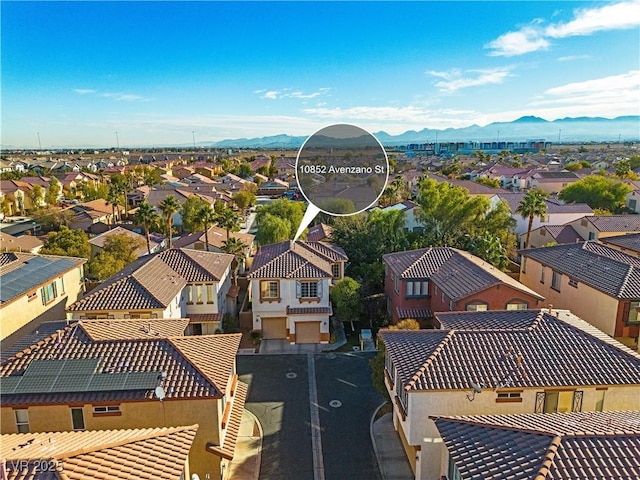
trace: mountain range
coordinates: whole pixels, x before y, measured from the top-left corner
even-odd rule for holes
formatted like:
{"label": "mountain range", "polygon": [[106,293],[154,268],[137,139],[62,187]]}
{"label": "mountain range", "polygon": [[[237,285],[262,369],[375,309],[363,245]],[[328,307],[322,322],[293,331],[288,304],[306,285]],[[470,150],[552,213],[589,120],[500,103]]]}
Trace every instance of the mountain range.
{"label": "mountain range", "polygon": [[[455,141],[459,142],[474,141],[488,142],[495,141],[523,141],[531,139],[542,139],[555,143],[577,142],[636,141],[640,139],[640,116],[622,116],[611,119],[600,117],[586,117],[566,118],[550,121],[534,116],[524,116],[511,122],[495,122],[485,126],[473,125],[461,128],[434,129],[426,128],[419,131],[411,130],[398,135],[391,135],[383,131],[371,132],[384,146],[395,146],[416,143],[449,142]],[[252,138],[227,139],[211,144],[215,147],[228,148],[299,148],[308,137],[280,134],[280,135]]]}

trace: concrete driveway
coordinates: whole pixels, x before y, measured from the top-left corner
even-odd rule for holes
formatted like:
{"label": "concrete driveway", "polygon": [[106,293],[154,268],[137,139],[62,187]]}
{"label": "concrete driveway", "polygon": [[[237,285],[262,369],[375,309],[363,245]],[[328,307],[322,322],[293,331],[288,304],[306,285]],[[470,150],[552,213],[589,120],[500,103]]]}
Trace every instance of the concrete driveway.
{"label": "concrete driveway", "polygon": [[287,339],[263,339],[260,344],[259,353],[262,354],[295,354],[320,353],[326,345],[316,344],[295,344],[291,345]]}

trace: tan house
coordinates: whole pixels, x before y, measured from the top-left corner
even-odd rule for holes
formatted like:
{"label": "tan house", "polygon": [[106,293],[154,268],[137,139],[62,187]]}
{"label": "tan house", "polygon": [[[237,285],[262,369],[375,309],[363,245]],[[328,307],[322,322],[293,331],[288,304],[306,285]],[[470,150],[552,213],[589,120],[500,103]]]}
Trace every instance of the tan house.
{"label": "tan house", "polygon": [[8,214],[10,216],[22,213],[31,208],[31,203],[29,197],[28,199],[26,184],[21,186],[19,182],[11,180],[0,180],[0,201],[4,202],[6,198],[9,211]]}
{"label": "tan house", "polygon": [[633,348],[638,348],[638,337],[640,333],[640,259],[595,242],[582,242],[520,251],[522,258],[520,274],[520,281],[546,298],[547,302],[555,307],[569,309],[577,315],[607,334]]}
{"label": "tan house", "polygon": [[633,256],[640,257],[640,233],[636,233],[634,234],[628,234],[617,236],[606,237],[599,242],[609,247],[616,249]]}
{"label": "tan house", "polygon": [[606,237],[622,235],[628,233],[640,232],[640,215],[626,214],[620,215],[599,215],[587,216],[572,221],[567,225],[571,225],[585,240],[599,240]]}
{"label": "tan house", "polygon": [[4,477],[14,480],[25,480],[29,478],[56,480],[103,480],[107,478],[115,480],[178,480],[190,477],[187,458],[199,425],[189,426],[97,431],[79,431],[7,434],[0,436],[0,455],[3,459]]}
{"label": "tan house", "polygon": [[31,254],[27,253],[6,252],[0,254],[0,338],[5,346],[9,345],[28,330],[46,321],[64,319],[66,307],[76,301],[84,290],[84,281],[83,266],[87,260],[83,258]]}
{"label": "tan house", "polygon": [[543,247],[551,244],[560,244],[582,242],[585,240],[571,225],[544,225],[532,230],[529,244],[529,248]]}
{"label": "tan house", "polygon": [[1,429],[3,434],[134,429],[199,425],[188,458],[188,471],[202,478],[225,479],[229,462],[233,456],[248,386],[238,381],[235,360],[241,334],[190,336],[176,334],[186,328],[187,320],[156,321],[113,320],[108,321],[82,321],[72,324],[2,363],[0,370],[2,381]]}
{"label": "tan house", "polygon": [[563,480],[601,480],[609,478],[626,479],[639,478],[638,455],[640,448],[640,411],[616,411],[612,412],[564,413],[540,415],[530,414],[467,416],[446,416],[432,417],[446,447],[442,460],[439,478],[474,480],[552,479]]}
{"label": "tan house", "polygon": [[233,255],[176,248],[141,257],[107,280],[76,302],[67,307],[67,316],[71,319],[78,319],[141,318],[145,319],[162,318],[191,318],[188,334],[212,334],[219,328],[221,319],[224,313],[235,313],[235,298],[229,299],[229,292],[231,288],[231,266]]}
{"label": "tan house", "polygon": [[0,252],[14,252],[37,253],[43,247],[43,242],[35,236],[31,235],[14,236],[0,231]]}
{"label": "tan house", "polygon": [[[140,246],[135,252],[138,257],[146,255],[148,252],[145,236],[119,226],[118,226],[89,239],[92,251],[92,255],[98,254],[104,247],[108,239],[115,235],[124,235],[133,240],[138,242]],[[164,239],[160,239],[157,235],[150,235],[150,245],[151,253],[157,253],[164,245]]]}
{"label": "tan house", "polygon": [[521,311],[450,312],[436,315],[442,330],[383,330],[379,332],[385,346],[385,381],[393,406],[393,421],[416,479],[439,479],[445,450],[442,438],[432,418],[444,416],[538,413],[588,412],[636,409],[640,395],[640,356],[567,311],[527,310]]}

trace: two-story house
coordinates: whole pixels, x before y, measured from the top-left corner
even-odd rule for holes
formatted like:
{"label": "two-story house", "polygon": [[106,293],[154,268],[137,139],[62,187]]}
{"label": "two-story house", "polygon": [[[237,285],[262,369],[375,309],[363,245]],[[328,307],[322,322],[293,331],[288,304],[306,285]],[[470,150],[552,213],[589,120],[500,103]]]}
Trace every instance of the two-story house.
{"label": "two-story house", "polygon": [[3,346],[8,346],[29,330],[46,321],[65,318],[65,308],[76,301],[84,290],[84,281],[83,266],[88,259],[81,258],[11,252],[0,253],[0,338],[3,342]]}
{"label": "two-story house", "polygon": [[462,478],[470,480],[511,480],[517,478],[571,480],[600,480],[608,478],[630,479],[637,478],[640,473],[637,460],[640,449],[640,411],[617,411],[616,412],[560,413],[541,415],[529,414],[466,416],[442,416],[433,418],[446,447],[442,460],[439,478],[453,480]]}
{"label": "two-story house", "polygon": [[4,478],[19,480],[27,478],[55,480],[104,480],[105,477],[116,480],[133,478],[133,471],[137,480],[179,480],[191,477],[187,457],[199,425],[188,426],[94,431],[79,431],[5,434],[0,436],[0,456],[3,460]]}
{"label": "two-story house", "polygon": [[638,337],[640,333],[640,259],[595,242],[582,242],[521,251],[523,258],[521,263],[520,278],[521,282],[545,296],[548,302],[556,307],[569,309],[576,314],[605,333],[634,348],[638,348]]}
{"label": "two-story house", "polygon": [[528,310],[520,311],[457,312],[437,314],[440,330],[381,330],[379,334],[385,345],[385,382],[393,404],[393,420],[417,480],[440,479],[444,446],[436,425],[430,418],[435,416],[608,411],[637,409],[640,393],[640,356],[567,311]]}
{"label": "two-story house", "polygon": [[263,339],[288,339],[290,343],[329,343],[329,319],[332,314],[332,308],[329,298],[329,289],[332,283],[344,277],[344,267],[348,258],[341,248],[322,242],[297,242],[288,241],[260,247],[254,259],[249,274],[254,329],[261,330]]}
{"label": "two-story house", "polygon": [[223,314],[232,310],[232,305],[227,305],[227,298],[231,285],[231,265],[234,255],[177,248],[173,248],[155,254],[147,255],[136,260],[67,308],[68,317],[72,319],[139,318],[191,318],[190,334],[214,333],[219,326]]}
{"label": "two-story house", "polygon": [[600,243],[628,254],[636,257],[640,257],[640,233],[631,233],[622,235],[607,237],[600,240]]}
{"label": "two-story house", "polygon": [[532,230],[529,242],[529,248],[533,248],[546,246],[550,244],[560,244],[581,242],[585,240],[571,225],[543,225],[538,228]]}
{"label": "two-story house", "polygon": [[420,321],[429,321],[436,311],[470,311],[535,308],[545,298],[483,260],[467,252],[449,247],[430,247],[422,249],[393,253],[382,255],[385,266],[385,292],[387,300],[387,309],[394,324],[403,319],[414,319]]}
{"label": "two-story house", "polygon": [[175,328],[184,329],[187,321],[175,320],[176,327],[158,322],[143,320],[82,320],[68,326],[3,362],[0,368],[2,384],[1,429],[3,434],[22,433],[107,430],[141,428],[174,427],[199,424],[188,458],[189,472],[202,478],[225,479],[225,471],[234,455],[235,446],[248,386],[238,381],[235,361],[241,334],[191,336],[167,335]]}
{"label": "two-story house", "polygon": [[620,215],[600,215],[586,216],[582,218],[574,220],[569,223],[585,240],[597,240],[608,237],[629,233],[640,232],[640,215],[628,214]]}

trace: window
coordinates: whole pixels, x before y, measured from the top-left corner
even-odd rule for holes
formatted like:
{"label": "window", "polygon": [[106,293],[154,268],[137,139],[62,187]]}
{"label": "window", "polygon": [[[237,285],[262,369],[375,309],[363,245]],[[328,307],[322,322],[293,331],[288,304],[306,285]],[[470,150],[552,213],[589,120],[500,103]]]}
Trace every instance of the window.
{"label": "window", "polygon": [[396,293],[397,295],[399,292],[399,280],[397,276],[394,276],[394,290]]}
{"label": "window", "polygon": [[588,235],[588,240],[594,240],[595,238],[595,233],[593,232],[589,232]]}
{"label": "window", "polygon": [[445,295],[443,291],[441,294],[441,302],[444,303],[445,301]]}
{"label": "window", "polygon": [[57,297],[57,290],[55,282],[53,282],[46,286],[41,288],[41,292],[42,302],[43,305],[47,305],[49,303]]}
{"label": "window", "polygon": [[93,409],[93,413],[96,414],[112,414],[121,413],[120,406],[118,405],[109,405],[107,406],[94,406]]}
{"label": "window", "polygon": [[320,281],[302,281],[297,283],[297,298],[320,298]]}
{"label": "window", "polygon": [[522,400],[521,396],[521,392],[501,392],[497,394],[496,402],[499,403],[521,402]]}
{"label": "window", "polygon": [[203,285],[195,285],[196,291],[196,303],[200,303],[199,304],[203,303]]}
{"label": "window", "polygon": [[541,269],[541,274],[540,281],[543,285],[545,282],[545,270],[546,270],[544,266],[542,266]]}
{"label": "window", "polygon": [[192,304],[193,302],[193,297],[192,286],[188,285],[187,285],[185,289],[186,293],[186,300],[188,304]]}
{"label": "window", "polygon": [[35,291],[27,295],[27,298],[29,302],[36,299],[37,297],[37,291]]}
{"label": "window", "polygon": [[428,281],[407,281],[407,297],[415,296],[413,297],[424,296],[428,295]]}
{"label": "window", "polygon": [[472,303],[466,305],[466,311],[487,311],[488,309],[488,304],[486,303]]}
{"label": "window", "polygon": [[61,277],[60,278],[61,294],[65,294],[65,290],[64,279],[65,278]]}
{"label": "window", "polygon": [[569,279],[568,282],[569,285],[576,288],[578,287],[578,283],[577,281],[573,279]]}
{"label": "window", "polygon": [[506,310],[526,310],[528,307],[528,303],[523,301],[513,300],[506,304]]}
{"label": "window", "polygon": [[85,428],[83,409],[81,408],[71,408],[72,429],[77,431],[78,430],[84,430]]}
{"label": "window", "polygon": [[449,302],[449,311],[453,311],[453,302],[451,299]]}
{"label": "window", "polygon": [[206,285],[207,297],[207,303],[209,304],[213,304],[214,302],[213,286],[212,284],[208,284]]}
{"label": "window", "polygon": [[586,227],[588,224],[588,220],[586,218],[582,218],[581,221],[581,225],[582,227]]}
{"label": "window", "polygon": [[340,265],[339,263],[335,263],[331,265],[332,270],[332,274],[333,278],[340,278],[340,272],[341,270]]}
{"label": "window", "polygon": [[450,480],[462,480],[461,474],[460,473],[451,456],[449,456],[448,461],[448,472],[447,479]]}
{"label": "window", "polygon": [[630,302],[630,308],[627,323],[632,324],[639,324],[640,322],[640,301],[634,301]]}
{"label": "window", "polygon": [[561,285],[562,274],[559,273],[555,271],[553,271],[552,275],[552,279],[551,288],[555,290],[560,291]]}
{"label": "window", "polygon": [[17,433],[29,433],[30,429],[29,427],[28,410],[26,409],[18,409],[14,411],[17,429]]}
{"label": "window", "polygon": [[270,299],[279,300],[279,281],[260,281],[260,299]]}
{"label": "window", "polygon": [[583,391],[552,391],[550,392],[538,392],[536,395],[536,402],[535,413],[557,413],[576,412],[582,410],[582,403]]}

